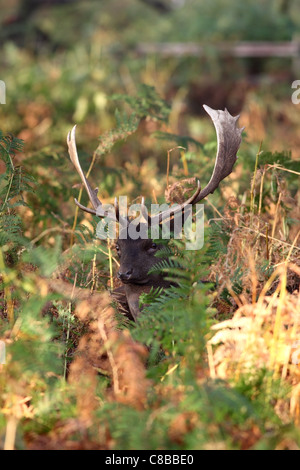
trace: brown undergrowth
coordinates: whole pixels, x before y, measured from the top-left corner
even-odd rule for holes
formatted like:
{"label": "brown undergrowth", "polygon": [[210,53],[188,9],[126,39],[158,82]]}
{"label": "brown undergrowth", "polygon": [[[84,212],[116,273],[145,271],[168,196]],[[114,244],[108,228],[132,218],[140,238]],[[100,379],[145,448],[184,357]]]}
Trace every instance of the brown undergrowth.
{"label": "brown undergrowth", "polygon": [[[105,395],[105,399],[110,402],[114,401],[131,406],[140,411],[144,408],[150,383],[146,376],[145,362],[147,358],[148,352],[146,347],[133,340],[128,330],[120,330],[117,325],[114,310],[111,306],[111,299],[108,293],[92,294],[88,290],[72,287],[69,283],[60,280],[40,281],[45,288],[71,299],[75,306],[74,313],[81,322],[87,325],[87,331],[80,339],[69,369],[68,382],[75,394],[77,411],[76,418],[58,420],[53,429],[46,435],[37,435],[30,433],[25,437],[29,449],[60,449],[99,449],[104,447],[88,437],[88,430],[93,424],[94,413],[101,404],[97,395],[97,375],[101,374],[107,376],[109,382]],[[105,439],[109,448],[109,435]],[[78,436],[75,443],[74,436]]]}

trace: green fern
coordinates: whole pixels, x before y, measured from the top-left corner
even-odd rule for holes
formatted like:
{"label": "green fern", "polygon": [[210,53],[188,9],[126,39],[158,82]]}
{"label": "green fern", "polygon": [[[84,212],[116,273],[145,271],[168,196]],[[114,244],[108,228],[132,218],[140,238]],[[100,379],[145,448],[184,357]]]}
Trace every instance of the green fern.
{"label": "green fern", "polygon": [[27,205],[23,197],[23,192],[33,192],[32,186],[35,182],[34,178],[29,174],[25,172],[24,168],[20,166],[15,166],[13,160],[16,152],[23,150],[23,141],[11,136],[3,136],[3,134],[0,130],[0,159],[5,163],[5,173],[0,176],[0,196],[1,212],[15,207],[19,205]]}
{"label": "green fern", "polygon": [[183,136],[166,132],[158,131],[156,131],[152,136],[160,140],[167,141],[175,142],[177,145],[187,149],[192,145],[199,149],[203,149],[203,144],[202,144],[196,140],[191,137],[187,136]]}
{"label": "green fern", "polygon": [[15,138],[15,137],[10,134],[6,136],[4,136],[2,131],[0,129],[0,155],[4,162],[8,165],[9,163],[13,166],[12,160],[12,156],[17,152],[18,152],[22,151],[23,147],[23,141],[20,139]]}
{"label": "green fern", "polygon": [[260,166],[262,166],[266,164],[270,165],[275,164],[277,164],[289,169],[300,172],[300,161],[295,161],[297,160],[292,159],[292,156],[291,151],[274,152],[268,151],[263,151],[259,157],[259,161],[258,162]]}
{"label": "green fern", "polygon": [[158,94],[154,87],[144,84],[139,85],[137,96],[133,96],[117,94],[112,95],[111,99],[117,100],[124,101],[129,104],[131,108],[139,119],[142,119],[146,117],[149,117],[156,120],[167,122],[171,109],[170,105],[163,99]]}
{"label": "green fern", "polygon": [[19,245],[23,244],[24,240],[22,236],[22,221],[19,215],[15,214],[2,214],[0,217],[0,246],[3,246],[12,243],[15,245]]}
{"label": "green fern", "polygon": [[134,133],[137,129],[139,122],[138,118],[134,113],[129,116],[124,112],[120,112],[116,109],[115,115],[117,124],[116,128],[107,132],[100,137],[100,143],[96,149],[96,153],[99,157],[109,152],[115,143],[126,138],[130,135]]}
{"label": "green fern", "polygon": [[[0,130],[0,159],[5,163],[5,170],[4,174],[0,175],[0,246],[12,244],[16,247],[24,244],[25,240],[22,234],[22,220],[15,210],[21,205],[28,205],[24,199],[24,193],[33,192],[32,184],[35,182],[31,175],[27,174],[22,166],[15,166],[14,161],[15,153],[23,149],[23,141],[10,135],[4,136]],[[17,250],[13,250],[15,256]]]}
{"label": "green fern", "polygon": [[[143,300],[149,304],[144,310],[134,330],[134,334],[141,341],[152,346],[153,351],[158,351],[161,345],[164,350],[180,356],[185,350],[184,342],[187,341],[191,346],[191,351],[200,351],[203,346],[202,338],[208,327],[208,318],[205,312],[210,301],[207,295],[208,286],[201,283],[201,279],[205,276],[206,266],[204,259],[204,251],[183,251],[184,246],[183,241],[173,240],[177,247],[181,247],[183,256],[179,258],[175,256],[161,261],[155,269],[161,269],[169,279],[173,281],[174,285],[164,291],[152,292],[147,296],[143,296]],[[157,361],[155,354],[151,360]],[[190,360],[194,360],[191,355]]]}
{"label": "green fern", "polygon": [[210,259],[208,260],[213,263],[219,256],[227,253],[227,249],[228,243],[230,239],[230,227],[223,223],[212,223],[209,228],[209,231],[207,231],[207,237],[209,244],[209,250],[207,253]]}

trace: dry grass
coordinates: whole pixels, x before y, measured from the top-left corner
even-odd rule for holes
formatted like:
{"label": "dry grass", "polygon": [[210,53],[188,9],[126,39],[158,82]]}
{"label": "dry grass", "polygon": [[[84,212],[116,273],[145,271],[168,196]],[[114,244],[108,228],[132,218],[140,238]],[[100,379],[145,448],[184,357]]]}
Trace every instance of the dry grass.
{"label": "dry grass", "polygon": [[[264,369],[270,371],[269,379],[271,388],[271,381],[278,380],[291,386],[291,394],[286,397],[284,410],[278,406],[278,412],[285,421],[294,420],[296,424],[300,425],[300,350],[299,346],[300,326],[300,294],[299,290],[292,293],[286,292],[288,270],[300,276],[300,268],[293,264],[285,264],[277,268],[264,287],[257,300],[252,303],[243,303],[243,299],[239,299],[242,305],[236,310],[232,318],[215,325],[212,328],[213,335],[208,344],[215,347],[213,354],[209,354],[210,360],[210,368],[212,376],[228,380],[239,381],[241,374],[250,375]],[[265,295],[276,275],[280,280],[273,294]],[[256,279],[253,275],[252,282],[256,284]]]}

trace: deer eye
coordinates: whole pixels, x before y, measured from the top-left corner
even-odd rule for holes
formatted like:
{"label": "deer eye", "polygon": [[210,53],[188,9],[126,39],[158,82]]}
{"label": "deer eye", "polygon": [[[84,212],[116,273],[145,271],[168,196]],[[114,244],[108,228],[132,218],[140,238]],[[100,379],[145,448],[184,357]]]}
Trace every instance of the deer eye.
{"label": "deer eye", "polygon": [[158,246],[156,243],[152,243],[150,247],[149,247],[147,251],[149,252],[147,253],[153,253],[157,250]]}
{"label": "deer eye", "polygon": [[118,254],[120,254],[120,249],[119,245],[115,245],[115,248]]}

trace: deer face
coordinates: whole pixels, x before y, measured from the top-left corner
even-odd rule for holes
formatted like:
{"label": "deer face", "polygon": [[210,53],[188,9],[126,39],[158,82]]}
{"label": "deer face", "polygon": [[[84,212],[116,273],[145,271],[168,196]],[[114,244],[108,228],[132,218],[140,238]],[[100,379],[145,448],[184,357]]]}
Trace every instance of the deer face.
{"label": "deer face", "polygon": [[159,282],[162,277],[159,273],[153,273],[149,274],[149,270],[162,260],[159,256],[162,245],[157,244],[151,239],[141,239],[133,240],[129,238],[125,239],[119,238],[116,243],[116,250],[118,254],[120,262],[119,271],[117,275],[122,282],[126,284],[151,284]]}

